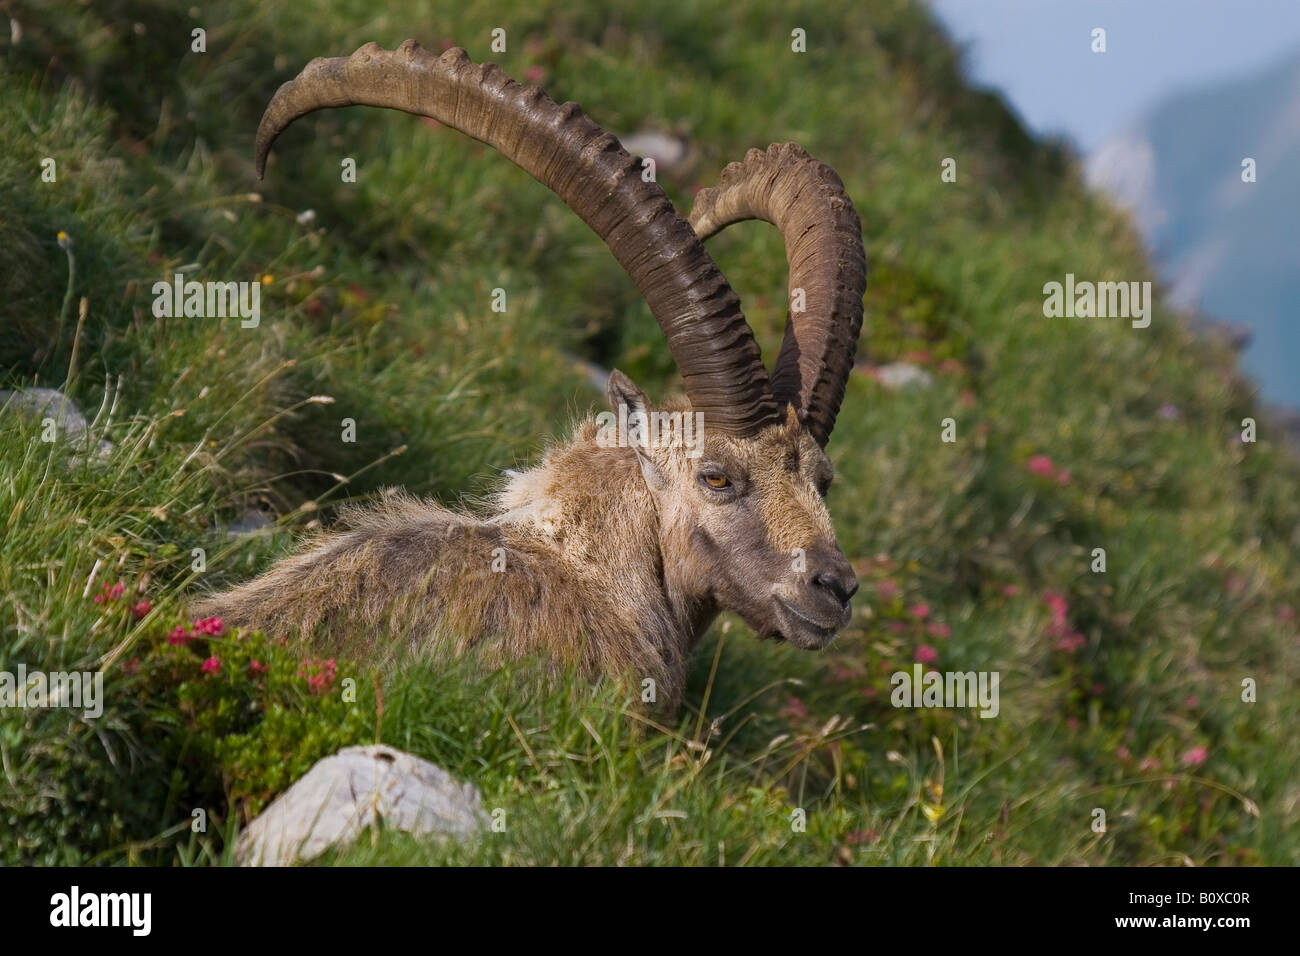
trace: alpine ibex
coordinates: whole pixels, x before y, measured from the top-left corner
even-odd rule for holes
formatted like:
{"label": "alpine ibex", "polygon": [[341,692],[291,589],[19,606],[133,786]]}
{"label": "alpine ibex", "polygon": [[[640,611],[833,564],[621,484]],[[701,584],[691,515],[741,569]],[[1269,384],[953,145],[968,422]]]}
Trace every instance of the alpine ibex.
{"label": "alpine ibex", "polygon": [[[277,91],[260,122],[255,148],[259,177],[274,139],[295,119],[320,108],[359,104],[392,108],[435,119],[491,146],[550,188],[603,239],[647,300],[679,368],[688,402],[655,409],[640,389],[617,370],[608,379],[608,400],[620,422],[631,422],[627,442],[610,441],[599,419],[590,417],[533,469],[509,475],[483,515],[468,515],[396,493],[369,509],[350,509],[340,526],[251,582],[204,600],[199,612],[274,633],[378,649],[386,642],[458,652],[474,647],[496,660],[536,655],[591,673],[656,680],[661,704],[673,709],[681,696],[689,655],[721,608],[737,612],[757,634],[820,650],[848,621],[857,579],[839,546],[823,499],[834,473],[824,450],[844,394],[862,321],[865,262],[859,218],[837,174],[793,144],[774,145],[726,168],[718,186],[699,192],[688,225],[657,183],[643,179],[641,165],[573,103],[558,105],[539,88],[515,83],[492,64],[474,64],[459,47],[435,57],[410,39],[391,52],[369,43],[347,58],[317,59]],[[770,381],[740,303],[702,244],[704,239],[745,218],[775,223],[785,238],[791,290],[802,289],[807,309],[789,313],[783,343]],[[692,421],[703,422],[702,435],[684,435]]]}

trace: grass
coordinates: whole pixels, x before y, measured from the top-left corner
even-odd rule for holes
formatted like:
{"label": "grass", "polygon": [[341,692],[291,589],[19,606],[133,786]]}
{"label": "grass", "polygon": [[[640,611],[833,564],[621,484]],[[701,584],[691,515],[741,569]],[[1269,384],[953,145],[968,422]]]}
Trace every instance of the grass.
{"label": "grass", "polygon": [[[68,441],[43,442],[40,422],[0,413],[0,669],[104,670],[107,710],[94,722],[64,710],[0,710],[0,858],[9,863],[229,863],[236,828],[317,759],[345,744],[382,741],[428,758],[476,785],[507,825],[468,844],[423,843],[388,831],[322,862],[572,864],[1285,864],[1300,856],[1296,609],[1300,604],[1300,475],[1226,353],[1193,338],[1159,299],[1151,326],[1042,317],[1042,285],[1065,275],[1141,281],[1153,272],[1127,220],[1085,190],[1067,149],[1030,139],[997,100],[964,87],[957,54],[917,3],[887,0],[836,11],[822,4],[607,3],[598,15],[555,2],[428,6],[329,0],[310,19],[288,4],[166,2],[19,3],[20,38],[0,39],[0,221],[0,385],[65,387],[113,450],[100,456]],[[830,508],[863,585],[852,627],[821,656],[759,641],[726,618],[699,649],[685,708],[673,726],[649,726],[612,687],[538,687],[528,667],[493,675],[467,661],[413,660],[377,673],[363,661],[337,661],[337,685],[315,694],[306,679],[320,668],[253,634],[168,643],[186,594],[251,576],[342,503],[396,484],[452,503],[483,491],[495,470],[529,459],[579,411],[598,401],[568,355],[622,368],[659,397],[673,388],[672,364],[647,309],[601,244],[544,189],[482,146],[405,116],[363,109],[314,114],[282,138],[263,184],[251,176],[251,138],[268,95],[311,58],[414,35],[433,48],[448,38],[519,77],[534,68],[549,91],[620,133],[645,125],[682,131],[694,145],[688,169],[664,183],[679,206],[748,148],[793,138],[840,171],[862,216],[870,266],[865,354],[875,365],[906,358],[934,372],[933,388],[894,393],[856,372],[830,449],[838,470]],[[784,321],[785,261],[775,230],[743,225],[710,244],[771,356]],[[921,655],[941,669],[1000,672],[1000,716],[890,706],[890,675]],[[263,280],[263,324],[153,318],[149,286],[179,270],[192,279]],[[275,519],[264,532],[232,538],[220,529],[253,508]],[[491,55],[489,30],[507,28],[508,52]],[[807,30],[808,54],[788,51],[793,26]],[[358,182],[341,183],[339,162],[356,158]],[[942,158],[957,158],[958,182],[941,182]],[[193,27],[206,29],[207,53],[189,52]],[[1245,417],[1259,420],[1259,441],[1240,441]],[[125,594],[97,604],[93,596],[120,580]],[[490,311],[492,289],[507,289],[507,312]],[[40,181],[43,158],[56,159],[57,182]],[[340,441],[343,418],[355,420],[357,441]]]}

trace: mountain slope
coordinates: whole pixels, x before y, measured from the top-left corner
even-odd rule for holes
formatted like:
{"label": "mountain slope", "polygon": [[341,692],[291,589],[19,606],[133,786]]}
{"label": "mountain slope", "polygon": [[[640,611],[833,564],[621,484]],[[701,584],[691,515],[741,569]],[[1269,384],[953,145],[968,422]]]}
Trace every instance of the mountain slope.
{"label": "mountain slope", "polygon": [[[1245,325],[1254,339],[1245,352],[1245,368],[1260,381],[1266,399],[1300,407],[1300,321],[1300,251],[1295,224],[1300,215],[1300,193],[1292,173],[1300,163],[1300,59],[1297,55],[1242,80],[1175,96],[1153,110],[1143,121],[1090,156],[1087,166],[1089,182],[1111,191],[1131,209],[1170,286],[1170,301]],[[1256,182],[1242,182],[1242,160],[1248,157],[1256,162]]]}
{"label": "mountain slope", "polygon": [[[688,864],[1289,863],[1300,853],[1296,608],[1300,606],[1300,475],[1225,349],[1198,340],[1160,297],[1147,330],[1123,320],[1045,317],[1042,286],[1069,273],[1095,280],[1154,278],[1132,224],[1086,188],[1072,157],[1030,138],[998,99],[966,88],[958,55],[921,5],[905,0],[853,4],[618,0],[585,10],[558,0],[457,5],[329,0],[312,6],[261,1],[18,2],[0,64],[0,256],[0,363],[7,387],[62,386],[84,410],[108,455],[43,440],[41,422],[0,413],[0,669],[104,670],[105,714],[95,722],[69,711],[0,709],[0,854],[8,862],[224,863],[237,828],[323,754],[376,739],[427,758],[477,786],[508,827],[468,846],[427,845],[389,833],[340,857],[345,862]],[[252,137],[266,99],[312,58],[415,35],[434,50],[452,40],[617,130],[665,130],[690,142],[691,166],[662,180],[679,208],[749,148],[792,139],[840,172],[862,218],[870,269],[863,348],[829,450],[838,469],[829,509],[862,581],[852,624],[824,655],[757,640],[733,617],[720,621],[698,652],[683,712],[671,727],[647,727],[615,686],[539,688],[536,668],[485,675],[480,662],[338,660],[248,634],[175,635],[187,595],[251,576],[351,499],[397,484],[452,504],[471,497],[602,398],[567,355],[626,371],[659,400],[675,387],[671,360],[653,320],[613,258],[555,198],[489,149],[400,113],[359,108],[312,114],[282,137],[263,184],[251,172]],[[776,231],[748,223],[709,243],[771,358],[784,324],[787,263]],[[154,318],[151,285],[180,271],[197,280],[261,282],[262,322]],[[894,676],[922,663],[939,671],[1000,674],[999,712],[893,706]],[[932,386],[891,390],[876,370],[897,361],[925,367]],[[259,535],[226,535],[253,508],[277,522]],[[58,182],[41,183],[42,159],[57,159]],[[807,53],[791,51],[792,29],[806,30]],[[1258,419],[1258,441],[1241,440],[1246,417]],[[495,27],[507,29],[506,52],[490,50]],[[507,290],[507,311],[492,310],[493,289]]]}

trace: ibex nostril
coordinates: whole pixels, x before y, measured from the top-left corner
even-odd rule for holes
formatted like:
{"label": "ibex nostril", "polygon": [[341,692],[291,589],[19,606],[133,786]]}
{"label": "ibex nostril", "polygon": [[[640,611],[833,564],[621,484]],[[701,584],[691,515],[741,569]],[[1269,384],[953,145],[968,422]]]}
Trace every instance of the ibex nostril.
{"label": "ibex nostril", "polygon": [[818,572],[813,579],[813,583],[831,592],[841,604],[846,604],[856,592],[859,586],[855,577],[842,577],[832,572]]}

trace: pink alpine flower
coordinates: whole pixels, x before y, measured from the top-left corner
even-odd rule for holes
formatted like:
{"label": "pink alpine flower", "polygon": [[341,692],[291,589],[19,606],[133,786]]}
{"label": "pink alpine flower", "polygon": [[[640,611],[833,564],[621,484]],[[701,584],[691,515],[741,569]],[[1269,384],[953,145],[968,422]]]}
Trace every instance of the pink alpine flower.
{"label": "pink alpine flower", "polygon": [[1182,756],[1182,761],[1185,766],[1198,766],[1202,764],[1206,761],[1208,754],[1206,746],[1199,746],[1186,751]]}
{"label": "pink alpine flower", "polygon": [[137,618],[143,618],[151,611],[152,607],[151,603],[146,600],[141,600],[132,605],[132,614]]}
{"label": "pink alpine flower", "polygon": [[1077,632],[1070,632],[1059,639],[1057,643],[1057,648],[1066,653],[1074,653],[1086,646],[1086,638],[1081,634]]}
{"label": "pink alpine flower", "polygon": [[778,713],[778,716],[782,716],[791,721],[803,720],[807,718],[808,714],[807,708],[800,698],[796,697],[791,697]]}
{"label": "pink alpine flower", "polygon": [[299,676],[305,677],[310,692],[319,695],[327,693],[332,687],[336,678],[336,661],[332,659],[318,660],[308,659],[303,661],[299,669]]}
{"label": "pink alpine flower", "polygon": [[105,583],[102,587],[101,592],[94,597],[94,603],[101,604],[111,601],[116,600],[121,597],[125,589],[123,583],[120,581],[112,585]]}
{"label": "pink alpine flower", "polygon": [[914,654],[915,660],[924,664],[934,663],[938,657],[936,649],[929,645],[923,644],[918,647]]}
{"label": "pink alpine flower", "polygon": [[1064,596],[1057,592],[1048,591],[1043,594],[1043,601],[1048,606],[1052,619],[1052,623],[1049,629],[1049,634],[1056,635],[1064,633],[1067,625],[1068,604]]}
{"label": "pink alpine flower", "polygon": [[201,667],[201,673],[206,674],[214,674],[220,672],[221,664],[218,656],[211,656],[204,661]]}
{"label": "pink alpine flower", "polygon": [[1050,478],[1054,473],[1055,469],[1051,458],[1045,455],[1034,455],[1029,458],[1025,466],[1029,472],[1037,476]]}

